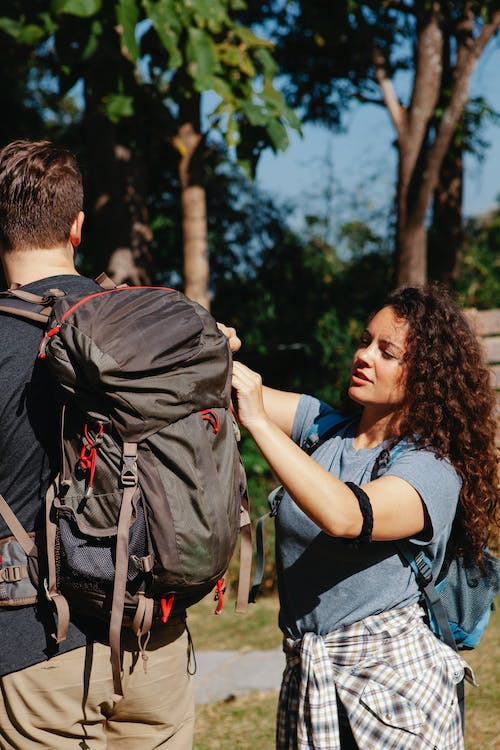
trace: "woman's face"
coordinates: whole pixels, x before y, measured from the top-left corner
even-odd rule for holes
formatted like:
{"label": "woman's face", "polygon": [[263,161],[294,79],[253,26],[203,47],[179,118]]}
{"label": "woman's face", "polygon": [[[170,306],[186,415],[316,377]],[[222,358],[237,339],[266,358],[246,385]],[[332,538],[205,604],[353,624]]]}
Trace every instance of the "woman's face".
{"label": "woman's face", "polygon": [[375,406],[387,413],[391,412],[402,402],[405,391],[405,367],[403,357],[405,353],[408,324],[406,320],[398,318],[392,307],[383,307],[370,321],[361,338],[360,344],[353,357],[350,386],[348,391],[350,398],[364,406]]}

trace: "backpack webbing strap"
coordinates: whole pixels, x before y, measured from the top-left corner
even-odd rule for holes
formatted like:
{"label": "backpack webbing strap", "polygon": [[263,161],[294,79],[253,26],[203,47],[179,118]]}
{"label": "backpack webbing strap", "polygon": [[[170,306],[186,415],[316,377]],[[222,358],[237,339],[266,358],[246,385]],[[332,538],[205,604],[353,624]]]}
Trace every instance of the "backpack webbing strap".
{"label": "backpack webbing strap", "polygon": [[25,318],[46,324],[51,311],[49,307],[38,313],[34,311],[18,307],[14,305],[10,306],[6,305],[0,305],[0,312],[12,315],[16,317]]}
{"label": "backpack webbing strap", "polygon": [[[432,569],[421,550],[415,554],[410,546],[401,541],[395,541],[396,546],[400,554],[409,564],[415,576],[417,583],[425,598],[430,613],[440,632],[441,640],[458,653],[458,649],[450,627],[448,617],[439,593],[434,585],[433,580]],[[461,716],[462,730],[464,729],[465,715],[465,700],[464,679],[456,686],[458,702]]]}
{"label": "backpack webbing strap", "polygon": [[242,504],[240,516],[240,567],[236,605],[235,611],[243,614],[246,610],[249,597],[250,582],[252,558],[252,544],[251,521],[249,511],[249,503],[246,489],[242,496]]}
{"label": "backpack webbing strap", "polygon": [[101,273],[93,280],[104,289],[108,290],[117,288],[117,286],[113,280],[104,272]]}
{"label": "backpack webbing strap", "polygon": [[46,593],[47,598],[53,603],[56,611],[56,631],[51,634],[58,644],[66,639],[69,626],[70,618],[69,607],[66,599],[58,590],[57,584],[56,561],[57,525],[53,520],[51,516],[52,503],[56,493],[56,484],[54,481],[49,488],[46,495],[46,533],[47,555],[47,570]]}
{"label": "backpack webbing strap", "polygon": [[152,625],[154,609],[154,601],[151,597],[146,597],[143,592],[138,592],[138,602],[132,625],[132,629],[138,639],[139,639],[150,631]]}
{"label": "backpack webbing strap", "polygon": [[121,632],[128,571],[129,545],[129,536],[133,507],[132,501],[136,491],[137,483],[137,443],[123,443],[123,464],[121,480],[124,487],[117,528],[115,570],[109,636],[114,693],[113,699],[116,703],[123,698],[123,692],[121,676]]}
{"label": "backpack webbing strap", "polygon": [[51,289],[46,291],[43,296],[37,295],[20,289],[15,286],[12,286],[7,290],[0,292],[0,299],[4,297],[5,301],[0,306],[0,312],[46,324],[51,313],[53,304],[56,299],[65,296],[65,292],[58,289]]}
{"label": "backpack webbing strap", "polygon": [[2,495],[0,493],[0,514],[27,556],[31,556],[36,550],[36,548],[33,540],[26,531]]}

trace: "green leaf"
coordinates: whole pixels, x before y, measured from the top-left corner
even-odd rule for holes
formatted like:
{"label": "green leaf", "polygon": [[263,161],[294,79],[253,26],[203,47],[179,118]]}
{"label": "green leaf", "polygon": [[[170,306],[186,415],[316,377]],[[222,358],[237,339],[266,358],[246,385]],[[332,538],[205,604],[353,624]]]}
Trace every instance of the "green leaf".
{"label": "green leaf", "polygon": [[256,74],[255,66],[249,56],[247,50],[240,47],[233,43],[223,42],[217,46],[218,58],[225,64],[231,67],[239,69],[246,76],[253,79]]}
{"label": "green leaf", "polygon": [[85,61],[90,59],[94,54],[98,47],[103,28],[101,22],[95,19],[92,23],[87,41],[85,46],[82,51],[81,56],[81,60]]}
{"label": "green leaf", "polygon": [[40,26],[33,24],[29,24],[25,25],[20,21],[7,17],[0,17],[0,29],[13,38],[21,44],[31,45],[36,46],[48,33]]}
{"label": "green leaf", "polygon": [[182,55],[179,49],[179,37],[182,29],[176,9],[174,0],[143,0],[144,9],[154,28],[163,46],[166,50],[169,56],[169,64],[171,68],[179,67],[183,61]]}
{"label": "green leaf", "polygon": [[236,146],[239,142],[239,130],[237,121],[234,116],[230,116],[228,120],[227,126],[225,134],[225,139],[228,146],[232,147]]}
{"label": "green leaf", "polygon": [[213,33],[219,33],[225,24],[229,24],[230,20],[225,9],[225,5],[218,0],[190,0],[189,7],[194,10],[195,19],[200,27],[208,27]]}
{"label": "green leaf", "polygon": [[274,47],[273,43],[261,37],[259,37],[250,30],[244,26],[239,24],[235,24],[234,31],[237,37],[249,48],[266,48],[271,49]]}
{"label": "green leaf", "polygon": [[139,9],[136,0],[119,0],[116,4],[116,16],[118,24],[121,30],[121,42],[126,51],[126,55],[135,63],[138,59],[140,50],[139,45],[136,39],[135,32],[139,17]]}
{"label": "green leaf", "polygon": [[268,134],[271,140],[273,148],[278,151],[285,151],[289,144],[289,141],[286,129],[280,121],[276,119],[271,119],[266,128]]}
{"label": "green leaf", "polygon": [[260,95],[263,100],[268,104],[277,108],[281,110],[285,105],[283,97],[280,92],[278,92],[270,82],[266,82]]}
{"label": "green leaf", "polygon": [[265,111],[263,107],[250,102],[242,102],[240,104],[242,110],[250,125],[255,126],[265,126],[270,116]]}
{"label": "green leaf", "polygon": [[226,80],[218,76],[214,76],[212,79],[212,87],[216,94],[224,100],[230,100],[232,96],[232,92],[230,87]]}
{"label": "green leaf", "polygon": [[134,116],[133,97],[121,94],[111,94],[106,98],[105,105],[105,109],[107,117],[114,124],[118,123],[121,118]]}
{"label": "green leaf", "polygon": [[215,46],[209,35],[200,29],[190,28],[188,31],[188,42],[186,48],[186,52],[189,72],[195,83],[197,90],[205,90],[211,87],[211,80],[218,69],[218,63]]}
{"label": "green leaf", "polygon": [[253,53],[253,57],[256,59],[264,74],[266,78],[274,78],[278,72],[278,66],[276,62],[273,58],[268,49],[260,48]]}
{"label": "green leaf", "polygon": [[43,25],[47,34],[49,35],[53,34],[57,31],[58,27],[57,23],[54,20],[51,15],[47,12],[38,13],[38,17]]}
{"label": "green leaf", "polygon": [[52,10],[57,15],[64,13],[80,17],[91,17],[100,11],[102,4],[102,0],[52,0],[51,5]]}

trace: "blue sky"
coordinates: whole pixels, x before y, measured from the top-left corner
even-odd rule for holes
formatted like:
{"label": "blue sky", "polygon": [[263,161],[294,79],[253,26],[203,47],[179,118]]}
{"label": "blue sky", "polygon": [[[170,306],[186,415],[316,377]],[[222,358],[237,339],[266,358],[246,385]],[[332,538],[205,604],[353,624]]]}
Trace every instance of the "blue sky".
{"label": "blue sky", "polygon": [[[342,219],[354,217],[363,206],[382,210],[390,204],[396,171],[396,153],[393,147],[394,129],[385,108],[365,104],[356,107],[346,120],[346,132],[341,134],[330,133],[318,127],[305,126],[303,138],[292,133],[290,147],[286,152],[276,155],[269,151],[264,153],[258,165],[257,180],[260,187],[282,200],[291,201],[297,218],[327,204],[325,189],[331,175],[332,195],[330,205],[333,212],[343,212]],[[465,162],[464,213],[468,216],[483,212],[493,207],[500,192],[500,124],[486,126],[483,133],[485,140],[491,144],[482,163],[467,156]],[[486,48],[472,79],[471,94],[475,96],[485,96],[496,111],[500,113],[500,41],[496,40]]]}

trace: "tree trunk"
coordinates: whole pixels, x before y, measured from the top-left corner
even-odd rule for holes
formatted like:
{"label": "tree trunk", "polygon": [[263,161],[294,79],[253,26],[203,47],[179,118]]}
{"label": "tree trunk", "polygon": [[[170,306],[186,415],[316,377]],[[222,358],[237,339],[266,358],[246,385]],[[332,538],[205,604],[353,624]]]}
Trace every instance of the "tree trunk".
{"label": "tree trunk", "polygon": [[[411,220],[402,222],[398,213],[398,219],[396,243],[396,286],[414,286],[424,284],[427,279],[427,245],[426,230],[424,222]],[[404,201],[404,196],[400,196],[400,200]],[[399,188],[398,193],[403,191]]]}
{"label": "tree trunk", "polygon": [[118,142],[116,125],[108,120],[102,110],[102,102],[108,91],[113,89],[114,80],[108,81],[105,73],[99,70],[87,76],[85,92],[86,107],[81,129],[81,140],[85,147],[86,177],[86,204],[87,220],[83,236],[88,257],[92,259],[93,271],[107,271],[116,283],[150,284],[152,280],[153,261],[150,247],[152,239],[147,204],[146,171],[144,161]]}
{"label": "tree trunk", "polygon": [[446,155],[440,173],[439,182],[434,194],[433,205],[433,222],[429,232],[428,245],[428,259],[429,277],[440,281],[451,289],[455,288],[459,275],[462,245],[464,237],[462,212],[463,190],[463,157],[462,148],[454,141]]}
{"label": "tree trunk", "polygon": [[181,107],[181,123],[174,143],[181,155],[179,166],[179,174],[181,187],[182,223],[183,228],[184,284],[184,294],[209,310],[210,306],[206,197],[204,182],[204,138],[199,129],[199,117],[200,101],[199,96],[194,96]]}
{"label": "tree trunk", "polygon": [[[455,63],[450,73],[451,81],[448,102],[433,133],[432,127],[435,110],[442,87],[444,41],[443,32],[443,18],[449,9],[442,3],[436,1],[430,4],[428,13],[420,19],[416,49],[414,85],[409,109],[402,107],[387,73],[387,64],[382,52],[376,48],[374,56],[376,76],[386,105],[396,130],[399,156],[399,169],[397,195],[397,208],[398,214],[396,244],[397,285],[424,284],[427,278],[426,219],[433,195],[437,187],[442,166],[460,118],[467,103],[470,80],[475,66],[484,48],[500,26],[500,11],[493,12],[490,22],[483,25],[478,36],[474,35],[474,16],[471,5],[465,2],[462,15],[453,28],[456,42]],[[453,23],[451,16],[446,16],[447,24]]]}

